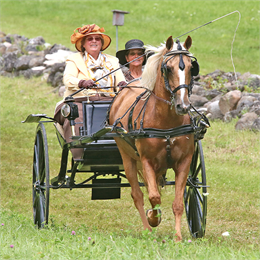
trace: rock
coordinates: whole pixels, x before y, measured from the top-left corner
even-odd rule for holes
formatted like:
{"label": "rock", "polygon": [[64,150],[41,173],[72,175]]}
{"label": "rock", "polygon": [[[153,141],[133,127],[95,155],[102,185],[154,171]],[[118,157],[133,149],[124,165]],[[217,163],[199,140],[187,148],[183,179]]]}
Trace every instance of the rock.
{"label": "rock", "polygon": [[30,52],[34,53],[32,52],[37,52],[38,50],[38,45],[32,45],[30,44],[26,46],[25,49],[28,53]]}
{"label": "rock", "polygon": [[29,69],[29,62],[35,57],[28,55],[24,55],[20,57],[19,57],[16,62],[14,66],[15,69],[18,70],[25,70]]}
{"label": "rock", "polygon": [[6,51],[7,47],[4,45],[6,44],[0,43],[0,55],[2,56]]}
{"label": "rock", "polygon": [[66,89],[65,86],[61,86],[59,89],[59,96],[63,97]]}
{"label": "rock", "polygon": [[192,94],[190,97],[190,100],[193,106],[195,106],[197,108],[201,107],[206,103],[208,102],[208,99],[204,97],[197,95]]}
{"label": "rock", "polygon": [[260,118],[258,117],[254,122],[251,127],[252,130],[255,131],[260,131]]}
{"label": "rock", "polygon": [[235,126],[235,129],[238,130],[251,129],[253,124],[258,117],[258,115],[257,114],[253,112],[248,112],[250,113],[245,113],[238,121]]}
{"label": "rock", "polygon": [[192,89],[192,94],[195,95],[204,96],[206,92],[206,91],[201,85],[195,84],[194,85]]}
{"label": "rock", "polygon": [[4,60],[3,69],[4,71],[8,72],[12,72],[14,70],[14,66],[17,59],[17,55],[14,53],[7,53],[2,56]]}
{"label": "rock", "polygon": [[219,103],[219,107],[222,114],[225,115],[227,112],[235,109],[238,102],[241,98],[242,95],[241,92],[242,91],[236,90],[229,92],[220,98]]}
{"label": "rock", "polygon": [[32,58],[29,62],[29,66],[30,68],[40,66],[44,63],[45,57],[43,56],[39,56]]}
{"label": "rock", "polygon": [[15,54],[21,53],[21,52],[20,48],[16,45],[10,44],[12,45],[10,45],[7,47],[5,52],[8,53],[17,53]]}
{"label": "rock", "polygon": [[224,84],[225,89],[227,89],[227,91],[232,91],[238,89],[237,85],[230,83],[232,82],[228,82]]}
{"label": "rock", "polygon": [[28,70],[21,70],[19,71],[19,75],[25,77],[23,78],[29,79],[33,77],[34,73],[31,69],[26,69]]}
{"label": "rock", "polygon": [[43,73],[45,69],[45,67],[43,66],[37,66],[39,67],[35,67],[31,68],[31,69],[33,76],[37,76],[36,77],[43,75]]}
{"label": "rock", "polygon": [[240,76],[242,75],[239,73],[229,72],[225,72],[227,73],[223,73],[222,76],[222,80],[229,82],[236,81],[236,79]]}
{"label": "rock", "polygon": [[213,120],[218,119],[222,119],[223,117],[223,115],[220,110],[219,105],[219,101],[217,100],[218,101],[211,102],[207,107],[207,115],[209,118],[209,119]]}
{"label": "rock", "polygon": [[219,70],[215,70],[215,71],[210,73],[206,75],[206,78],[212,77],[210,78],[215,79],[222,76],[224,73],[223,71]]}
{"label": "rock", "polygon": [[44,64],[48,66],[52,66],[58,63],[61,63],[66,61],[66,59],[74,52],[63,50],[58,50],[56,53],[50,54],[45,55],[46,61],[45,59]]}
{"label": "rock", "polygon": [[29,44],[34,45],[41,45],[45,44],[45,41],[43,37],[42,36],[38,36],[38,37],[33,38],[29,40]]}
{"label": "rock", "polygon": [[249,87],[252,88],[253,91],[255,91],[260,88],[260,78],[258,77],[256,77],[252,78],[251,76],[250,81]]}
{"label": "rock", "polygon": [[5,41],[8,41],[13,44],[16,45],[20,44],[22,42],[26,42],[26,43],[28,42],[28,38],[25,37],[17,34],[9,34],[6,36],[6,39],[9,39]]}
{"label": "rock", "polygon": [[260,101],[256,100],[251,107],[250,106],[249,112],[255,112],[259,117],[260,115]]}
{"label": "rock", "polygon": [[214,89],[206,91],[205,95],[204,95],[207,99],[211,100],[218,96],[222,94],[222,92],[216,89]]}
{"label": "rock", "polygon": [[251,75],[250,72],[247,72],[245,73],[239,77],[239,79],[244,80],[248,80],[249,79]]}
{"label": "rock", "polygon": [[61,86],[62,83],[63,85],[63,73],[61,72],[56,72],[55,76],[54,77],[52,82],[52,86],[57,87],[57,86]]}
{"label": "rock", "polygon": [[231,122],[233,118],[240,118],[242,115],[240,110],[236,109],[237,110],[233,110],[226,113],[225,114],[223,118],[223,121],[226,122]]}
{"label": "rock", "polygon": [[0,71],[2,71],[4,67],[4,58],[0,56]]}
{"label": "rock", "polygon": [[65,62],[61,63],[57,63],[53,65],[50,72],[48,77],[47,82],[48,83],[55,87],[63,84],[62,82],[63,72],[65,68]]}
{"label": "rock", "polygon": [[238,101],[237,105],[237,109],[241,110],[245,109],[249,109],[257,99],[255,97],[251,96],[242,96],[240,100]]}
{"label": "rock", "polygon": [[59,50],[63,50],[70,51],[70,49],[65,47],[65,46],[59,44],[55,44],[50,47],[50,48],[45,50],[45,55],[50,54],[52,54],[58,52]]}

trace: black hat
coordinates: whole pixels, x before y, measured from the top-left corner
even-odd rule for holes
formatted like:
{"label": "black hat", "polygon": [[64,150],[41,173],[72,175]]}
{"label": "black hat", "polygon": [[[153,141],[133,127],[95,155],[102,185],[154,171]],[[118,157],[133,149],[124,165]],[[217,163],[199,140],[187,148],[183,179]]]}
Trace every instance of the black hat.
{"label": "black hat", "polygon": [[[141,40],[135,39],[133,39],[126,42],[125,46],[125,50],[121,50],[116,53],[116,57],[118,58],[121,65],[123,65],[127,63],[125,56],[127,51],[133,49],[141,49],[145,51],[144,44]],[[146,62],[146,57],[144,56],[145,60],[144,58],[143,66]]]}

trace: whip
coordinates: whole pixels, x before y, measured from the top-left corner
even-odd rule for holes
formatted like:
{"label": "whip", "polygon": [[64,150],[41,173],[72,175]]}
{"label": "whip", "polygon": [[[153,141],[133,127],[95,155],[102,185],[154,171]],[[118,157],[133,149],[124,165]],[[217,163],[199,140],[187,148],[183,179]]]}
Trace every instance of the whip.
{"label": "whip", "polygon": [[[98,79],[93,82],[95,83],[104,78],[120,69],[121,69],[120,65],[119,68],[116,69],[111,71],[110,73],[106,74]],[[138,59],[147,54],[145,53],[139,56],[133,60],[129,62],[124,64],[123,67],[124,67],[131,63],[132,62],[133,62]],[[80,92],[85,89],[83,88],[82,88],[78,90],[69,96],[71,96],[71,97]],[[98,89],[97,87],[96,89]]]}
{"label": "whip", "polygon": [[219,20],[235,13],[238,13],[239,15],[239,20],[236,28],[234,34],[233,39],[231,45],[231,60],[234,71],[236,81],[237,83],[237,77],[235,69],[235,65],[234,65],[232,53],[233,51],[233,44],[235,40],[236,32],[240,23],[241,17],[241,13],[237,10],[236,10],[232,12],[220,17],[213,20],[204,24],[193,29],[173,39],[174,40],[175,40],[183,36],[200,28],[210,24]]}
{"label": "whip", "polygon": [[235,33],[237,29],[240,22],[241,16],[240,12],[236,10],[237,11],[234,11],[225,15],[215,19],[202,25],[195,28],[173,39],[175,40],[185,35],[198,29],[214,22],[226,17],[235,13],[238,13],[239,15],[239,21],[237,27],[235,31]]}

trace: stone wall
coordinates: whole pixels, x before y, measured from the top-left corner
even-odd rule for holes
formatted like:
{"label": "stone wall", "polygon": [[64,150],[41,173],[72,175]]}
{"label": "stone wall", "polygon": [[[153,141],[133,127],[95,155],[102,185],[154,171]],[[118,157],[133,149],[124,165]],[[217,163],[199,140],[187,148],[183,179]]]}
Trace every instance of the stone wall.
{"label": "stone wall", "polygon": [[[193,90],[190,98],[194,107],[204,109],[207,116],[212,120],[222,120],[229,123],[233,118],[239,118],[236,127],[237,130],[250,129],[260,131],[260,75],[251,74],[248,72],[243,74],[231,72],[223,72],[220,69],[206,75],[200,75],[195,78]],[[61,97],[65,88],[62,81],[66,58],[74,52],[64,46],[58,44],[50,45],[40,36],[31,39],[15,34],[11,35],[0,32],[0,76],[13,77],[22,76],[28,79],[32,77],[41,77],[58,90]]]}

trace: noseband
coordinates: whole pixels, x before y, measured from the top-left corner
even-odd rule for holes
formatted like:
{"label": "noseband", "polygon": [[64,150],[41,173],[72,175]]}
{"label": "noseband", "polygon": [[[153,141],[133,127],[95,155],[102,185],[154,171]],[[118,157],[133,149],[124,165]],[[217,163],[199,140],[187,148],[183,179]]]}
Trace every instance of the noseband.
{"label": "noseband", "polygon": [[[161,71],[164,78],[165,85],[166,89],[170,92],[172,97],[171,100],[173,100],[176,92],[182,88],[186,88],[188,91],[188,95],[189,97],[192,93],[193,81],[193,76],[194,76],[198,75],[199,71],[199,66],[195,57],[191,56],[190,52],[186,50],[182,50],[182,48],[179,42],[177,42],[178,44],[178,49],[173,51],[171,51],[164,55],[164,57],[163,61],[161,65]],[[180,85],[173,90],[172,91],[169,84],[168,75],[167,62],[175,57],[176,55],[180,55],[179,69],[183,70],[185,69],[185,66],[182,55],[185,55],[189,57],[194,59],[194,61],[192,61],[192,65],[191,74],[192,77],[189,85],[185,84]],[[168,59],[166,58],[171,57]]]}

